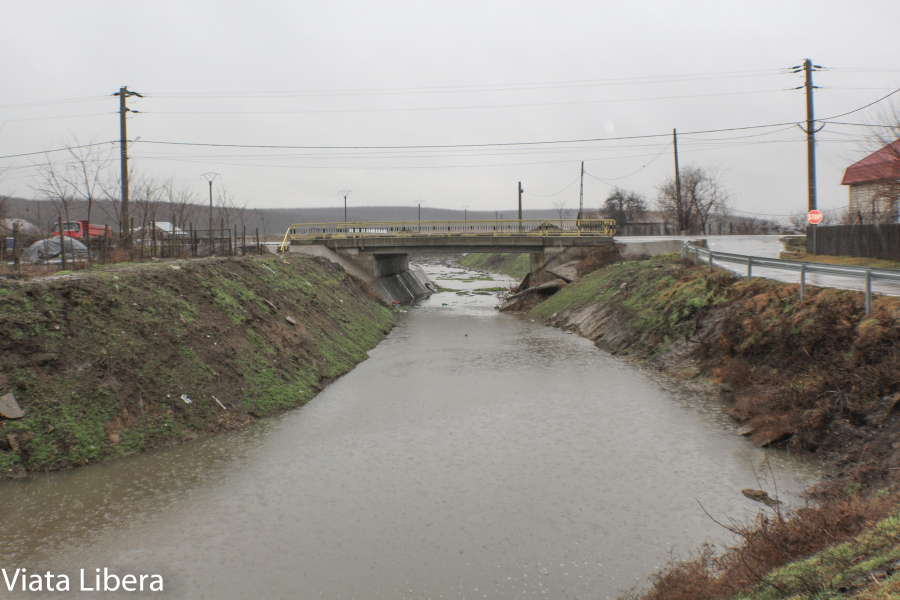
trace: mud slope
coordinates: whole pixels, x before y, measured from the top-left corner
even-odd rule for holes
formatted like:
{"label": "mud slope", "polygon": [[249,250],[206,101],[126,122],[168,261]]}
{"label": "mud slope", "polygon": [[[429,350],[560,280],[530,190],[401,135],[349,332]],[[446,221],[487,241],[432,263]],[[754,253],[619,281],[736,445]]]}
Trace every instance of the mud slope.
{"label": "mud slope", "polygon": [[13,391],[26,416],[0,421],[0,478],[41,470],[83,465],[244,425],[254,418],[271,415],[305,403],[331,380],[354,368],[391,328],[392,316],[352,276],[325,259],[267,257],[240,259],[210,259],[159,265],[136,265],[35,281],[5,282],[0,290],[0,395]]}

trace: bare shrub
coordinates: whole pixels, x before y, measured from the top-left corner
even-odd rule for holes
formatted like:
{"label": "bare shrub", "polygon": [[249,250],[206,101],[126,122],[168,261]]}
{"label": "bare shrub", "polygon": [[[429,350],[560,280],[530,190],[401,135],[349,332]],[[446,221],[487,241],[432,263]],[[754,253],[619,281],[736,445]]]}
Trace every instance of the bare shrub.
{"label": "bare shrub", "polygon": [[[838,559],[832,564],[812,572],[797,572],[774,579],[767,574],[788,563],[808,557],[827,547],[850,540],[889,514],[896,507],[898,495],[844,496],[839,499],[831,499],[790,511],[760,512],[755,519],[743,524],[723,524],[740,542],[717,555],[713,547],[706,544],[686,560],[679,561],[672,557],[664,569],[650,577],[651,589],[641,593],[632,593],[625,597],[646,600],[694,600],[700,598],[711,600],[729,598],[756,586],[770,587],[785,598],[799,592],[813,594],[829,588],[834,575],[847,568]],[[896,544],[897,539],[884,540],[885,545]]]}

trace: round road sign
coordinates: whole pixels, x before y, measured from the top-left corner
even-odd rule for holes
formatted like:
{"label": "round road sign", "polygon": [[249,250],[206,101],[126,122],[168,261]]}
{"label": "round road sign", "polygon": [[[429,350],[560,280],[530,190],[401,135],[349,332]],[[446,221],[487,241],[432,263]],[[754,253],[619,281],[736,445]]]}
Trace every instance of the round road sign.
{"label": "round road sign", "polygon": [[823,219],[823,215],[820,211],[816,210],[811,210],[808,214],[808,219],[809,223],[814,225],[820,223]]}

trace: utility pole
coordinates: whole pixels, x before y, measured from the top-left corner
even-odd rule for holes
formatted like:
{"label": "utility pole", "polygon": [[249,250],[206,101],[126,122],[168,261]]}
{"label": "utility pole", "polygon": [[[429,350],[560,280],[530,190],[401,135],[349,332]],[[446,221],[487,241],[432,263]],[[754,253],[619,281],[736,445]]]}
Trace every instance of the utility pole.
{"label": "utility pole", "polygon": [[[813,71],[821,69],[820,65],[814,65],[810,59],[805,59],[802,66],[793,68],[792,73],[805,72],[805,82],[804,87],[806,94],[807,122],[805,132],[807,136],[808,168],[808,211],[817,210],[817,194],[815,152],[815,138],[814,95],[813,90],[817,88],[813,83]],[[813,254],[816,255],[816,231],[817,225],[813,225]]]}
{"label": "utility pole", "polygon": [[[126,117],[128,112],[140,112],[128,108],[126,102],[128,97],[135,96],[143,98],[141,94],[133,91],[129,91],[126,86],[120,88],[119,92],[113,94],[113,96],[119,96],[120,133],[121,191],[121,213],[120,236],[122,238],[122,229],[129,224],[129,183],[127,159],[127,140],[126,125],[127,121]],[[125,243],[125,248],[133,248],[132,233],[133,232],[129,231]]]}
{"label": "utility pole", "polygon": [[[518,184],[518,220],[521,222],[522,219],[522,195],[524,191],[520,181]],[[521,229],[521,223],[520,224]]]}
{"label": "utility pole", "polygon": [[584,161],[581,162],[580,191],[579,208],[578,219],[583,219],[583,187],[584,165]]}
{"label": "utility pole", "polygon": [[467,210],[469,207],[469,205],[463,205],[462,207],[464,210],[464,221],[467,221]]}
{"label": "utility pole", "polygon": [[805,74],[806,105],[807,111],[807,125],[806,129],[807,139],[808,161],[808,207],[809,211],[817,209],[817,195],[816,174],[815,151],[815,126],[813,92],[813,90],[817,87],[813,85],[813,70],[823,68],[817,65],[814,65],[810,59],[805,59],[803,67]]}
{"label": "utility pole", "polygon": [[349,190],[342,190],[337,192],[344,197],[344,223],[347,223],[347,198],[352,192]]}
{"label": "utility pole", "polygon": [[424,201],[425,200],[420,199],[419,200],[415,200],[418,206],[418,218],[419,224],[421,221],[421,206]]}
{"label": "utility pole", "polygon": [[673,129],[674,160],[675,164],[676,203],[679,232],[683,231],[686,224],[683,221],[684,212],[682,206],[682,201],[680,175],[677,145],[677,133],[676,129]]}
{"label": "utility pole", "polygon": [[209,224],[210,251],[212,254],[213,236],[213,199],[212,188],[214,179],[220,175],[213,172],[209,172],[200,176],[208,180],[209,186],[209,203],[210,207]]}

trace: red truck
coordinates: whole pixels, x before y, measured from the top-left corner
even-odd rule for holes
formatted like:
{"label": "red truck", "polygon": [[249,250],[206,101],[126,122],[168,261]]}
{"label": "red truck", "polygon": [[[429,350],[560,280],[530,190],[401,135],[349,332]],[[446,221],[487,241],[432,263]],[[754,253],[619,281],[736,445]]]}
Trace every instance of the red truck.
{"label": "red truck", "polygon": [[[65,235],[72,238],[82,239],[101,238],[105,235],[112,236],[112,228],[99,225],[89,224],[87,220],[79,220],[81,221],[63,222],[63,230]],[[54,236],[59,236],[59,224],[54,224],[52,231]]]}

